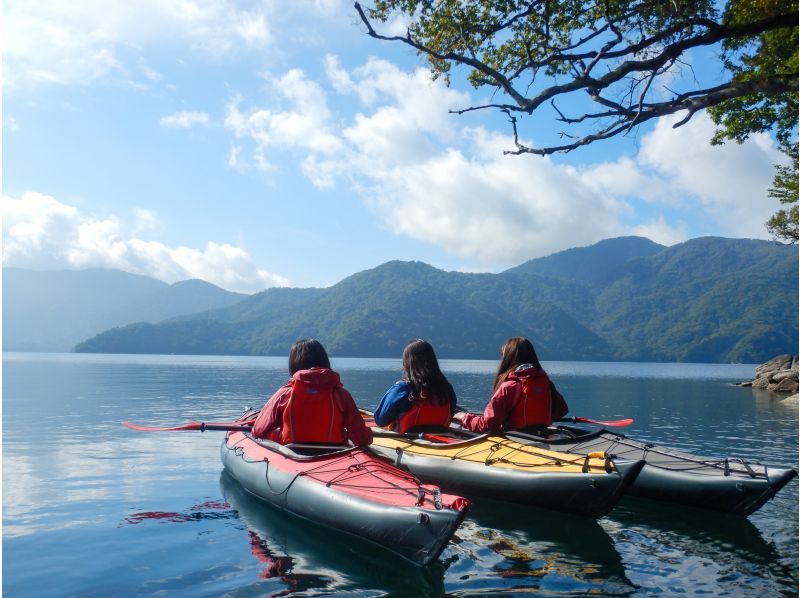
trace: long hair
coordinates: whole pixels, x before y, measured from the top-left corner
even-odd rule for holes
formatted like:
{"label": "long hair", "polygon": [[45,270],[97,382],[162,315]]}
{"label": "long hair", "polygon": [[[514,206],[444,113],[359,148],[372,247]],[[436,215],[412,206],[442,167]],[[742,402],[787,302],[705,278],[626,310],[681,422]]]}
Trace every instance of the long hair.
{"label": "long hair", "polygon": [[413,397],[419,398],[424,390],[427,390],[430,400],[437,405],[450,401],[453,393],[452,386],[441,371],[432,344],[419,338],[408,343],[404,350],[402,359],[403,377],[411,387]]}
{"label": "long hair", "polygon": [[289,374],[293,376],[295,372],[314,368],[323,368],[330,369],[330,362],[327,354],[322,344],[317,339],[301,339],[294,343],[290,349],[289,358]]}
{"label": "long hair", "polygon": [[521,337],[512,337],[506,341],[501,350],[501,359],[494,382],[493,389],[493,393],[506,380],[509,374],[515,370],[518,366],[529,363],[535,367],[541,369],[541,365],[532,343],[528,339]]}

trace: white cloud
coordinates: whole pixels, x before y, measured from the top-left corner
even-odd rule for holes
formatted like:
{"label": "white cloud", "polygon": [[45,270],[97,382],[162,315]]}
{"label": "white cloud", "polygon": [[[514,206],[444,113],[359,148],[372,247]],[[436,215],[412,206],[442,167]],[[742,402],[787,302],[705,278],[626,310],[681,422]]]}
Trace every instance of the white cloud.
{"label": "white cloud", "polygon": [[164,227],[155,212],[151,210],[142,208],[135,208],[134,210],[135,224],[133,230],[134,235],[145,233],[160,233]]}
{"label": "white cloud", "polygon": [[[240,48],[265,48],[272,40],[269,24],[269,6],[260,6],[250,11],[241,9],[224,0],[141,0],[110,5],[102,0],[82,0],[78,2],[66,2],[62,0],[43,0],[36,2],[6,2],[3,7],[3,44],[5,75],[4,85],[14,88],[38,83],[87,84],[115,73],[125,77],[126,69],[125,61],[131,52],[144,52],[153,46],[164,46],[202,52],[212,59]],[[143,74],[151,82],[158,73],[149,68]]]}
{"label": "white cloud", "polygon": [[[582,167],[560,166],[550,158],[502,155],[514,144],[510,136],[464,125],[467,119],[449,114],[447,110],[471,104],[468,95],[431,80],[427,69],[404,71],[390,62],[373,58],[351,72],[343,68],[337,56],[327,55],[322,62],[332,93],[345,94],[359,102],[350,114],[330,111],[326,90],[297,69],[269,79],[283,104],[279,109],[268,104],[240,111],[241,96],[230,104],[226,124],[241,144],[252,145],[254,156],[265,157],[279,148],[299,151],[303,173],[319,188],[328,188],[346,180],[392,232],[443,247],[449,252],[492,267],[505,267],[526,259],[620,235],[641,234],[667,246],[685,240],[698,227],[734,236],[767,237],[763,223],[775,208],[765,199],[778,153],[767,136],[757,136],[745,145],[709,146],[714,125],[703,115],[674,131],[669,120],[661,120],[652,132],[643,136],[639,155]],[[703,227],[687,221],[687,209],[712,223]]]}
{"label": "white cloud", "polygon": [[774,176],[774,164],[780,160],[780,153],[770,137],[764,134],[757,134],[743,144],[728,142],[721,146],[711,146],[709,142],[715,129],[714,124],[706,114],[700,114],[685,125],[676,129],[671,128],[677,117],[660,119],[654,131],[643,138],[641,151],[637,159],[641,167],[649,169],[680,195],[699,202],[710,217],[717,222],[726,233],[735,236],[768,238],[764,223],[779,207],[778,202],[769,198],[767,192]]}
{"label": "white cloud", "polygon": [[196,125],[206,125],[209,121],[209,116],[206,112],[188,111],[180,111],[160,119],[159,124],[163,126],[177,128],[190,128]]}
{"label": "white cloud", "polygon": [[629,234],[645,237],[665,246],[670,246],[685,241],[689,238],[687,224],[681,221],[673,225],[668,224],[663,216],[660,216],[656,219],[634,227],[630,230]]}
{"label": "white cloud", "polygon": [[[326,101],[324,92],[318,84],[308,79],[300,69],[292,69],[279,78],[266,74],[264,78],[279,101],[289,104],[289,109],[265,109],[259,108],[241,109],[242,98],[236,94],[229,103],[224,124],[237,138],[253,141],[252,164],[262,171],[275,169],[269,158],[270,149],[286,148],[308,152],[312,154],[333,155],[342,150],[342,142],[331,130],[331,113]],[[237,150],[236,164],[242,166],[241,150]]]}
{"label": "white cloud", "polygon": [[18,122],[14,116],[7,114],[3,114],[3,128],[11,132],[15,132],[19,131],[20,127]]}
{"label": "white cloud", "polygon": [[155,277],[170,283],[191,278],[199,278],[229,290],[249,293],[275,286],[289,286],[289,279],[259,269],[245,249],[226,243],[208,242],[205,248],[170,247],[158,241],[144,239],[134,236],[159,225],[155,213],[141,209],[135,211],[136,221],[132,233],[126,233],[128,227],[117,217],[98,218],[83,214],[75,207],[60,202],[51,196],[27,191],[19,199],[4,195],[2,199],[3,231],[3,264],[11,266],[38,268],[64,268],[109,267]]}

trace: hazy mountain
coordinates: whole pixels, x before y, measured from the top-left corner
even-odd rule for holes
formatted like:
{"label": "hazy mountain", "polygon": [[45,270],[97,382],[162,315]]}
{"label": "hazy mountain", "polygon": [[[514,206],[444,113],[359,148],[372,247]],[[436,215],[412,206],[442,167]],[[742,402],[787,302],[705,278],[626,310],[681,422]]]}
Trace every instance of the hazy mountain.
{"label": "hazy mountain", "polygon": [[243,299],[247,296],[226,291],[209,283],[197,280],[188,280],[171,285],[149,277],[108,269],[37,271],[14,268],[3,268],[3,349],[7,351],[71,351],[76,343],[111,327],[142,321],[154,322],[180,315],[207,310],[211,308],[230,305]]}
{"label": "hazy mountain", "polygon": [[107,331],[77,346],[78,351],[107,352],[258,354],[285,355],[292,342],[301,337],[319,337],[332,355],[399,357],[406,342],[416,336],[431,340],[441,357],[496,358],[501,343],[511,335],[525,335],[534,340],[542,360],[638,360],[649,361],[762,362],[780,353],[796,353],[798,328],[798,263],[797,248],[763,241],[704,238],[665,248],[646,239],[626,237],[533,260],[500,274],[470,274],[442,271],[420,262],[392,262],[353,275],[327,289],[270,289],[227,307],[158,324],[139,324]]}

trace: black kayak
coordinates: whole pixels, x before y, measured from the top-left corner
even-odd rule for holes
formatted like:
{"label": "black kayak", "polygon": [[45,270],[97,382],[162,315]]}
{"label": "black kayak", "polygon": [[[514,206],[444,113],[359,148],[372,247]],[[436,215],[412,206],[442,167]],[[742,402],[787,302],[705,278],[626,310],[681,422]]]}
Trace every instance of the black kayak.
{"label": "black kayak", "polygon": [[626,492],[635,496],[693,506],[743,516],[753,513],[797,475],[796,469],[774,467],[730,457],[721,458],[701,456],[633,439],[605,429],[593,431],[561,425],[543,429],[504,433],[507,437],[541,448],[579,455],[601,452],[626,460],[643,460],[646,464]]}

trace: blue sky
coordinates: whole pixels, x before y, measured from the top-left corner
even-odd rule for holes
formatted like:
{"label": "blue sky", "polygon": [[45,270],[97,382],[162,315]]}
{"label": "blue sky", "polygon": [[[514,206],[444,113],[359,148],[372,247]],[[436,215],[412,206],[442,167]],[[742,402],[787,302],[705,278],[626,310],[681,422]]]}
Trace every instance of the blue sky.
{"label": "blue sky", "polygon": [[[513,143],[505,116],[487,112],[456,116],[447,111],[481,102],[482,96],[455,73],[450,88],[431,80],[423,60],[405,47],[368,38],[350,1],[225,2],[220,0],[148,0],[110,5],[99,0],[43,1],[6,0],[3,4],[3,265],[41,269],[111,267],[172,281],[198,277],[233,291],[256,292],[272,286],[328,286],[349,275],[393,259],[419,260],[447,270],[496,272],[539,256],[617,236],[639,234],[666,245],[705,235],[769,239],[763,223],[779,206],[767,196],[779,155],[772,138],[757,135],[743,145],[709,146],[713,125],[702,113],[676,130],[667,118],[626,137],[549,158],[502,155]],[[531,144],[551,140],[558,130],[548,110],[521,125],[521,135]],[[692,67],[701,72],[708,61],[696,54]]]}

